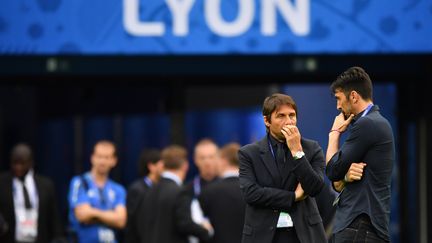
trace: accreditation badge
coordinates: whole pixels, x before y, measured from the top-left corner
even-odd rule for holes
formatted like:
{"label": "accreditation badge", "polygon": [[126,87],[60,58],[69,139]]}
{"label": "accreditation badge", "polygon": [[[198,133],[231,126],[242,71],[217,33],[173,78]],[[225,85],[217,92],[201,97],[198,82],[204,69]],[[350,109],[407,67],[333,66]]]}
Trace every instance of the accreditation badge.
{"label": "accreditation badge", "polygon": [[104,243],[114,243],[115,241],[115,236],[114,231],[108,228],[101,228],[101,226],[98,230],[98,234],[99,242]]}
{"label": "accreditation badge", "polygon": [[33,208],[31,209],[27,209],[21,208],[17,210],[16,211],[17,220],[16,237],[18,241],[31,242],[36,240],[38,223],[37,224],[38,217],[37,210]]}
{"label": "accreditation badge", "polygon": [[292,219],[289,214],[284,212],[280,212],[279,219],[278,218],[277,228],[292,227],[293,227],[293,223]]}

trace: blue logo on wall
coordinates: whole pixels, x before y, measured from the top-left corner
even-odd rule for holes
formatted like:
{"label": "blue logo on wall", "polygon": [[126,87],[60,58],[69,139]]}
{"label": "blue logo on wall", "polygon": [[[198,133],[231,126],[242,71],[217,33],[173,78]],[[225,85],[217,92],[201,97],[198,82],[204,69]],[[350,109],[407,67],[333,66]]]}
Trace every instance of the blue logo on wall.
{"label": "blue logo on wall", "polygon": [[0,11],[0,53],[8,55],[45,55],[78,54],[84,55],[105,54],[145,55],[200,54],[311,54],[334,53],[338,54],[353,53],[432,53],[432,2],[424,0],[400,1],[395,2],[363,0],[197,0],[78,0],[71,1],[57,0],[19,1],[13,0],[2,0],[2,7]]}

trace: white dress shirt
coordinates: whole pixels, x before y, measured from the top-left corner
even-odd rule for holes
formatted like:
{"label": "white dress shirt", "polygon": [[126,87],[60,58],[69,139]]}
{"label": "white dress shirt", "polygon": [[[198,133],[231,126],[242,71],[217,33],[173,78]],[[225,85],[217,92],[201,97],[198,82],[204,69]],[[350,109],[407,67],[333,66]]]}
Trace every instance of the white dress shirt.
{"label": "white dress shirt", "polygon": [[[32,169],[24,176],[24,182],[15,177],[13,179],[13,196],[15,216],[16,225],[15,226],[15,240],[25,242],[35,242],[37,235],[38,208],[39,199],[38,201],[38,194],[35,183],[34,178],[34,173]],[[23,188],[23,182],[25,185],[29,195],[29,199],[32,207],[28,210],[25,206],[25,202]]]}

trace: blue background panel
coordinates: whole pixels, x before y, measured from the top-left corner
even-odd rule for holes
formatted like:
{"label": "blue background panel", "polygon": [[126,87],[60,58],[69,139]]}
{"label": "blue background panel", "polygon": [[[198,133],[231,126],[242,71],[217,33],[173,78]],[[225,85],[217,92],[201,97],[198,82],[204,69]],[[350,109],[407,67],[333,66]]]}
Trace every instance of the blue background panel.
{"label": "blue background panel", "polygon": [[[74,54],[88,55],[101,54],[141,55],[200,54],[307,54],[332,53],[342,54],[347,53],[432,53],[432,3],[426,0],[394,1],[348,0],[279,0],[294,7],[300,2],[309,4],[307,11],[310,30],[304,35],[295,34],[291,25],[287,23],[280,12],[276,9],[276,33],[272,36],[265,36],[261,30],[264,19],[262,12],[262,0],[245,0],[253,13],[249,27],[242,32],[230,37],[221,36],[210,28],[204,8],[211,0],[193,0],[187,22],[188,32],[184,37],[173,34],[173,16],[169,7],[163,0],[137,0],[139,4],[137,22],[158,22],[164,25],[165,31],[161,36],[149,36],[135,35],[126,29],[123,19],[125,18],[124,3],[130,0],[94,0],[90,1],[80,0],[69,1],[61,0],[37,0],[33,1],[13,0],[1,0],[0,17],[0,54],[15,55],[23,54],[32,55],[51,55]],[[240,1],[221,1],[220,14],[225,22],[233,23],[237,19],[240,7]]]}

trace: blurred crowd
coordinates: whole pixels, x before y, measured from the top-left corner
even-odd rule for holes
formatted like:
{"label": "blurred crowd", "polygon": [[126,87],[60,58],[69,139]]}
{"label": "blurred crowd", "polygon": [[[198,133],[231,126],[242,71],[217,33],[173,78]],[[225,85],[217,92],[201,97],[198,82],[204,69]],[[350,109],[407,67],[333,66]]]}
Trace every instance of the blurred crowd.
{"label": "blurred crowd", "polygon": [[[198,169],[198,174],[189,181],[185,181],[189,167],[188,152],[182,145],[171,145],[161,149],[147,148],[142,151],[138,162],[139,178],[126,188],[109,177],[110,172],[118,163],[115,144],[107,140],[98,141],[94,146],[91,158],[91,170],[71,178],[68,196],[69,211],[68,222],[62,222],[57,205],[53,181],[49,178],[39,175],[34,169],[33,151],[28,144],[17,144],[12,150],[10,156],[10,171],[4,172],[0,175],[0,243],[17,242],[122,242],[131,243],[144,242],[148,243],[203,242],[237,243],[241,241],[245,210],[245,203],[239,185],[239,165],[238,152],[240,145],[233,142],[220,147],[210,139],[203,139],[194,146],[193,161]],[[329,198],[318,198],[316,203],[324,209],[322,214],[324,225],[329,225],[334,212]],[[321,194],[332,195],[328,190]]]}

